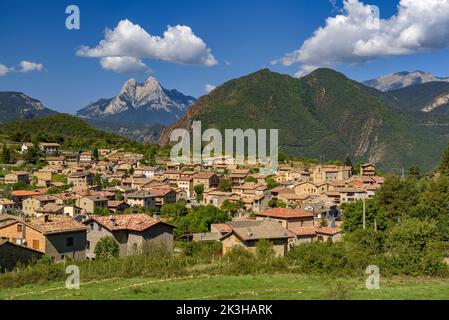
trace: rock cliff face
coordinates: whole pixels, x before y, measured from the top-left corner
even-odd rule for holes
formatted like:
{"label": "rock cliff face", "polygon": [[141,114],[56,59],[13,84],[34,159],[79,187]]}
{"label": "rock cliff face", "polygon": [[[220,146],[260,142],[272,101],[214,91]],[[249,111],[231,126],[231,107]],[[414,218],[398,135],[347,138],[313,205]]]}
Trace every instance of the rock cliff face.
{"label": "rock cliff face", "polygon": [[170,124],[184,116],[189,107],[195,102],[195,98],[185,95],[175,90],[168,90],[162,87],[158,81],[153,77],[149,77],[144,83],[139,84],[133,79],[128,80],[125,84],[117,97],[109,99],[102,99],[90,104],[77,112],[78,116],[90,119],[123,124],[130,124],[149,125],[161,124],[163,125]]}

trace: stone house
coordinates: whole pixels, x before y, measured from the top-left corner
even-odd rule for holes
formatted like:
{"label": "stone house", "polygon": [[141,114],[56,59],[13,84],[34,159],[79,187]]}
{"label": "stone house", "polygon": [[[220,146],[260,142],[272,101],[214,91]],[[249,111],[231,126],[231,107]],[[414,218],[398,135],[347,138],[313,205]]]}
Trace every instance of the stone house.
{"label": "stone house", "polygon": [[43,256],[42,252],[17,244],[11,242],[7,240],[0,239],[0,272],[13,270],[18,263],[25,264],[35,261],[39,260]]}
{"label": "stone house", "polygon": [[146,191],[137,191],[139,192],[130,193],[125,195],[125,202],[131,207],[141,207],[156,208],[155,202],[155,198],[153,195]]}
{"label": "stone house", "polygon": [[193,178],[194,177],[180,177],[177,181],[177,187],[183,190],[187,193],[187,197],[190,199],[194,197]]}
{"label": "stone house", "polygon": [[220,179],[218,175],[214,173],[210,172],[199,172],[193,176],[193,185],[194,187],[198,185],[204,185],[204,189],[206,190],[211,188],[215,188],[219,186]]}
{"label": "stone house", "polygon": [[153,245],[164,245],[171,253],[173,249],[173,232],[174,226],[154,219],[145,214],[130,214],[126,215],[115,215],[107,217],[103,216],[92,216],[83,223],[88,227],[87,240],[87,257],[92,259],[95,258],[95,249],[96,245],[101,238],[109,236],[113,238],[118,243],[120,250],[120,255],[124,256],[142,253],[145,250]]}
{"label": "stone house", "polygon": [[11,200],[5,198],[1,198],[0,201],[0,214],[10,214],[14,213],[15,209],[15,203]]}
{"label": "stone house", "polygon": [[22,210],[26,215],[31,216],[35,216],[39,213],[37,211],[46,205],[50,203],[55,203],[59,199],[58,198],[52,195],[35,195],[37,196],[32,196],[23,200],[22,205]]}
{"label": "stone house", "polygon": [[266,211],[256,213],[256,220],[271,220],[276,222],[280,224],[285,228],[289,229],[297,227],[314,227],[314,214],[310,212],[302,210],[297,209],[277,208],[266,210]]}
{"label": "stone house", "polygon": [[49,155],[55,154],[59,153],[60,149],[60,145],[57,143],[40,143],[39,145],[40,149],[44,154]]}
{"label": "stone house", "polygon": [[95,213],[95,209],[99,208],[106,209],[108,208],[108,199],[104,197],[100,196],[95,196],[89,195],[91,196],[85,196],[80,199],[79,198],[78,205],[76,205],[80,208],[82,213],[92,214]]}
{"label": "stone house", "polygon": [[28,172],[20,171],[16,171],[18,172],[13,172],[5,175],[5,184],[14,184],[19,182],[28,183],[26,184],[30,183],[29,173]]}
{"label": "stone house", "polygon": [[7,238],[11,242],[25,246],[41,252],[48,256],[52,257],[57,261],[61,261],[65,259],[85,259],[86,237],[86,227],[82,224],[69,217],[63,216],[50,216],[46,215],[40,218],[29,220],[31,221],[12,220],[8,223],[0,226],[0,238]]}
{"label": "stone house", "polygon": [[92,173],[88,172],[73,172],[67,176],[67,182],[68,184],[72,184],[74,188],[86,188],[93,185],[93,183],[94,177]]}
{"label": "stone house", "polygon": [[296,236],[290,232],[280,224],[274,221],[264,220],[257,221],[253,220],[241,220],[239,221],[233,221],[225,223],[233,230],[221,239],[223,247],[223,254],[228,253],[233,248],[237,246],[242,246],[246,249],[255,252],[258,241],[264,239],[272,242],[274,251],[277,256],[285,256],[289,249],[289,240]]}

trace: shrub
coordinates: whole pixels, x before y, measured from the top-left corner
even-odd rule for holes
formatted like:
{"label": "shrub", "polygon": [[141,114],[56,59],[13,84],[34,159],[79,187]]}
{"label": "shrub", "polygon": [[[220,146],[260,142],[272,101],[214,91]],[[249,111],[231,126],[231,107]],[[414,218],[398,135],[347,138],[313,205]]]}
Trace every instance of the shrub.
{"label": "shrub", "polygon": [[101,238],[96,245],[94,251],[95,254],[97,259],[111,259],[119,256],[119,246],[115,240],[111,237],[110,236],[106,236],[106,237]]}

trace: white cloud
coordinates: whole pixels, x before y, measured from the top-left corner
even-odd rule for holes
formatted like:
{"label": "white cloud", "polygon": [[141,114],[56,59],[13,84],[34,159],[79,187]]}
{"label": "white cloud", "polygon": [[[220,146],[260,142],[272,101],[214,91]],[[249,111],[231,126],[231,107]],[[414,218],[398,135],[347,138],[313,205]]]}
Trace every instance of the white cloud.
{"label": "white cloud", "polygon": [[133,57],[105,57],[100,59],[100,63],[103,69],[113,71],[117,73],[140,72],[146,71],[147,67],[141,60]]}
{"label": "white cloud", "polygon": [[[151,35],[141,27],[128,20],[123,20],[118,23],[114,30],[106,29],[105,34],[105,39],[101,41],[96,47],[92,48],[86,46],[82,46],[77,50],[77,55],[85,57],[96,58],[101,58],[101,65],[110,65],[112,60],[114,65],[118,61],[131,63],[130,57],[134,59],[134,66],[140,65],[142,67],[142,59],[153,59],[183,64],[207,66],[218,64],[210,49],[206,45],[203,40],[195,35],[190,27],[178,25],[176,26],[169,26],[162,37]],[[110,58],[122,58],[120,60]]]}
{"label": "white cloud", "polygon": [[397,13],[389,19],[375,19],[372,6],[365,4],[358,0],[345,0],[342,13],[334,17],[327,18],[325,26],[316,30],[311,38],[307,39],[298,49],[271,63],[284,65],[301,64],[300,70],[296,75],[301,76],[319,67],[326,67],[348,63],[360,63],[369,61],[380,57],[410,55],[417,53],[449,49],[449,0],[400,0]]}
{"label": "white cloud", "polygon": [[207,94],[209,93],[217,87],[211,84],[206,84],[204,88],[204,90]]}
{"label": "white cloud", "polygon": [[20,72],[25,73],[35,71],[42,71],[44,68],[43,64],[32,62],[24,60],[25,61],[21,61],[19,65],[20,67]]}
{"label": "white cloud", "polygon": [[9,68],[2,64],[0,64],[0,76],[4,76],[5,75],[9,72],[10,72],[10,68]]}

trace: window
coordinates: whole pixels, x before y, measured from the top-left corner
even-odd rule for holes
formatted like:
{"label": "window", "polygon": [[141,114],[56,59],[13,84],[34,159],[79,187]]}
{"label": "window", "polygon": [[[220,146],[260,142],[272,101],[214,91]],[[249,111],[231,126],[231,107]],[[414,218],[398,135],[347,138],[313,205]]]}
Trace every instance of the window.
{"label": "window", "polygon": [[90,241],[87,241],[86,244],[86,249],[89,250],[90,248]]}
{"label": "window", "polygon": [[35,249],[39,249],[39,240],[33,240],[32,243],[32,248]]}
{"label": "window", "polygon": [[67,238],[66,239],[66,246],[69,247],[73,247],[74,241],[73,237],[69,237]]}
{"label": "window", "polygon": [[90,225],[90,229],[93,230],[94,230],[94,225],[92,222]]}
{"label": "window", "polygon": [[18,234],[20,232],[22,232],[22,224],[17,224],[17,230]]}

